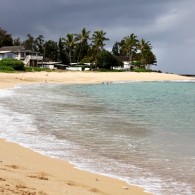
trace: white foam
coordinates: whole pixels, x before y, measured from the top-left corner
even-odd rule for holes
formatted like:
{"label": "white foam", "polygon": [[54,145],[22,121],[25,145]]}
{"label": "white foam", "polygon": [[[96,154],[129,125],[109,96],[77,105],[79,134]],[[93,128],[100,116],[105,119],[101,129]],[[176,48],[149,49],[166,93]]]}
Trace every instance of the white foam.
{"label": "white foam", "polygon": [[126,84],[131,83],[144,83],[157,82],[161,83],[161,82],[165,83],[163,82],[171,82],[184,83],[182,82],[187,83],[194,83],[195,81],[195,79],[191,79],[187,80],[188,79],[184,80],[148,80],[150,81],[144,80],[137,80],[123,81],[115,81],[111,83],[118,84],[123,84],[128,83]]}
{"label": "white foam", "polygon": [[8,97],[13,95],[15,93],[11,90],[7,89],[1,89],[0,92],[0,98]]}

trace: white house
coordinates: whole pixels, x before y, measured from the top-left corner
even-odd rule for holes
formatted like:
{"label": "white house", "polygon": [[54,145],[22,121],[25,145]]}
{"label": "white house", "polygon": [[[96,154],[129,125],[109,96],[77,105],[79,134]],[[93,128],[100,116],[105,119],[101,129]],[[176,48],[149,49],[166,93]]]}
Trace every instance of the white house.
{"label": "white house", "polygon": [[132,67],[131,62],[129,59],[129,57],[125,56],[116,56],[117,60],[124,62],[123,63],[123,65],[121,66],[113,67],[113,69],[120,70],[131,70]]}
{"label": "white house", "polygon": [[39,56],[37,52],[30,50],[25,49],[25,47],[23,46],[5,46],[0,48],[0,60],[7,58],[11,58],[20,60],[24,62],[25,66],[37,66],[38,62],[43,60],[43,56]]}
{"label": "white house", "polygon": [[75,71],[82,71],[82,67],[70,67],[72,66],[68,67],[67,66],[66,70]]}
{"label": "white house", "polygon": [[11,51],[0,51],[0,60],[8,58],[16,58],[17,54]]}
{"label": "white house", "polygon": [[61,69],[59,70],[64,70],[68,67],[70,66],[68,65],[63,64],[60,62],[56,62],[48,61],[50,62],[39,61],[38,63],[38,67],[51,69],[52,70]]}

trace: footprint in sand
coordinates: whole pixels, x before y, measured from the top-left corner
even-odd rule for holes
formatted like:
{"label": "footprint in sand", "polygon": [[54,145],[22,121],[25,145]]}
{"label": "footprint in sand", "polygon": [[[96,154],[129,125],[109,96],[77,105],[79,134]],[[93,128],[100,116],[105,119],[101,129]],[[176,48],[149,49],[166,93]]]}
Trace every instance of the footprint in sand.
{"label": "footprint in sand", "polygon": [[31,175],[27,177],[43,180],[49,180],[47,176],[46,178],[47,174],[43,172],[40,173],[39,173],[35,175]]}
{"label": "footprint in sand", "polygon": [[16,165],[4,165],[7,167],[15,169],[20,169],[20,167]]}
{"label": "footprint in sand", "polygon": [[76,183],[72,181],[67,181],[66,184],[70,186],[76,186]]}
{"label": "footprint in sand", "polygon": [[66,181],[66,184],[70,186],[84,188],[91,192],[96,193],[102,193],[103,194],[101,191],[96,188],[81,184],[77,183],[73,181]]}

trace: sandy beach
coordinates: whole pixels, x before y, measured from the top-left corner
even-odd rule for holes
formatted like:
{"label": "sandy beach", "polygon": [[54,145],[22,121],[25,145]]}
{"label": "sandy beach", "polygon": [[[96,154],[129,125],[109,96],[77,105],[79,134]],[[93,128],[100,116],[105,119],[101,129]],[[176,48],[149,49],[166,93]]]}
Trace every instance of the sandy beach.
{"label": "sandy beach", "polygon": [[187,77],[173,74],[155,73],[146,73],[124,72],[115,72],[117,73],[109,72],[29,72],[27,73],[10,73],[8,74],[4,73],[0,73],[0,88],[7,88],[12,87],[18,84],[44,83],[64,83],[68,84],[79,83],[101,83],[105,82],[130,81],[161,81],[182,80],[193,80],[193,78],[191,77]]}
{"label": "sandy beach", "polygon": [[[129,185],[122,181],[104,176],[83,171],[75,168],[67,162],[60,160],[47,157],[28,149],[2,139],[0,139],[0,194],[4,194],[41,195],[58,195],[62,194],[75,195],[101,194],[114,195],[137,195],[150,194],[138,187]],[[62,83],[66,84],[81,83],[102,83],[106,84],[111,82],[134,81],[171,81],[175,80],[182,81],[193,80],[193,78],[171,74],[153,73],[137,73],[123,72],[117,73],[83,72],[33,72],[31,73],[0,73],[0,89],[7,88],[11,88],[22,84],[45,83]]]}

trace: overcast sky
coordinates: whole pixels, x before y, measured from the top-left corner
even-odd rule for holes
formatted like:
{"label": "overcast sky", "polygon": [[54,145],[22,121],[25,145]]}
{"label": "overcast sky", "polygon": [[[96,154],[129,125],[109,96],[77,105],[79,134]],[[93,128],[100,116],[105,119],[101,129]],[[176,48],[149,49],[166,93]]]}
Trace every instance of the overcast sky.
{"label": "overcast sky", "polygon": [[29,33],[35,37],[42,34],[46,40],[50,39],[58,41],[59,37],[65,37],[67,33],[80,33],[81,29],[85,27],[93,33],[94,30],[102,30],[106,32],[107,36],[110,40],[106,44],[105,48],[110,50],[116,41],[121,41],[123,37],[127,36],[133,33],[137,35],[139,39],[143,38],[147,41],[150,41],[153,47],[153,51],[157,58],[158,64],[157,68],[165,72],[182,73],[195,74],[195,4],[195,0],[0,0],[0,27],[4,29],[11,34],[15,38],[20,37],[24,40]]}

